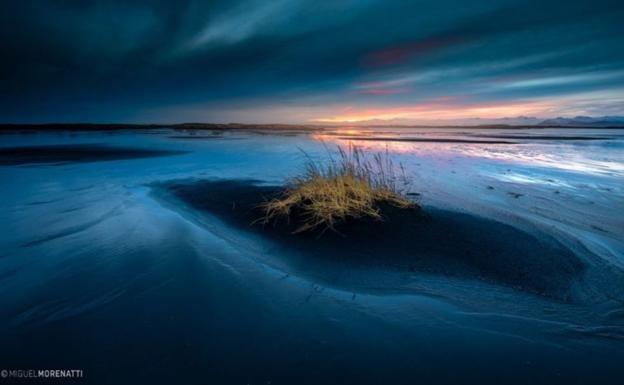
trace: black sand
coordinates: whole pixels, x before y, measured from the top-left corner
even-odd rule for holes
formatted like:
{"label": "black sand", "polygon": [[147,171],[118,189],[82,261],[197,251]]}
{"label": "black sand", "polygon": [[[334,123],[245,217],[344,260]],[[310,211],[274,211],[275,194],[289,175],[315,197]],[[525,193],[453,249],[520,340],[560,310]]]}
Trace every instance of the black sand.
{"label": "black sand", "polygon": [[297,224],[284,222],[272,225],[251,224],[263,214],[256,206],[264,200],[280,192],[280,187],[257,186],[251,181],[191,181],[164,183],[156,187],[193,209],[215,215],[230,225],[261,234],[285,247],[305,254],[311,259],[338,261],[344,266],[366,265],[481,280],[564,301],[571,301],[570,285],[584,272],[584,265],[572,252],[546,234],[536,237],[508,225],[471,215],[437,209],[430,207],[425,208],[426,215],[416,210],[404,210],[384,207],[385,221],[353,220],[339,227],[340,234],[328,231],[322,234],[290,234]]}
{"label": "black sand", "polygon": [[176,135],[168,136],[168,138],[172,139],[195,140],[240,140],[245,138],[235,137],[228,137],[221,135],[216,134],[216,135]]}
{"label": "black sand", "polygon": [[0,165],[48,164],[55,164],[89,162],[144,158],[173,155],[185,153],[179,151],[157,150],[127,147],[117,147],[94,144],[79,144],[77,145],[54,145],[0,148]]}

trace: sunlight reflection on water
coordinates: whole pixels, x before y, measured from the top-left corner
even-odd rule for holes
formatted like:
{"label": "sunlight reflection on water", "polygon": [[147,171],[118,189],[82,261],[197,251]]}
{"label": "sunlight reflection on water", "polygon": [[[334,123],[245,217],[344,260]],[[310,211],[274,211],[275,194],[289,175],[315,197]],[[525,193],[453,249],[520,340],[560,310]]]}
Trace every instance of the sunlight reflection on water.
{"label": "sunlight reflection on water", "polygon": [[[387,151],[397,153],[418,155],[457,156],[492,159],[508,163],[560,169],[574,172],[616,175],[624,175],[624,148],[620,146],[624,140],[617,130],[580,129],[556,130],[554,135],[561,137],[563,141],[552,139],[545,141],[539,138],[554,130],[542,130],[534,136],[535,140],[528,139],[534,132],[511,130],[475,130],[478,132],[469,132],[464,129],[405,129],[401,132],[394,129],[383,129],[379,130],[350,128],[339,128],[326,132],[313,134],[313,139],[343,146],[352,144],[370,151]],[[481,143],[483,138],[493,138],[503,140],[508,143],[497,143],[490,139],[493,143]],[[595,140],[597,134],[603,134],[605,140]],[[580,139],[567,141],[566,136]],[[461,140],[466,142],[453,143],[452,140]],[[431,142],[422,142],[424,136]],[[522,133],[522,139],[518,139],[518,132]],[[370,140],[373,135],[380,140]],[[617,135],[608,135],[615,131]],[[588,139],[582,139],[584,134]]]}

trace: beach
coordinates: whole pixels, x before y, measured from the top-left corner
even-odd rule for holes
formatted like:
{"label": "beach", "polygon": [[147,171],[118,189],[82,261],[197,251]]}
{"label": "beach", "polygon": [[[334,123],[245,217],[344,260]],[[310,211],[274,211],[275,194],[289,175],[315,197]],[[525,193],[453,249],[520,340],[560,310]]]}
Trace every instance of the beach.
{"label": "beach", "polygon": [[[599,128],[448,128],[338,127],[306,129],[270,128],[158,128],[146,130],[36,130],[3,133],[0,148],[0,228],[0,340],[3,344],[0,362],[8,368],[80,369],[99,383],[338,383],[345,384],[406,383],[583,383],[610,384],[624,376],[624,219],[624,130]],[[369,153],[386,152],[406,169],[411,197],[420,203],[424,215],[390,212],[383,222],[352,224],[345,233],[316,236],[297,236],[283,229],[254,224],[258,205],[280,191],[289,179],[300,174],[307,157],[323,162],[340,146],[355,145]]]}

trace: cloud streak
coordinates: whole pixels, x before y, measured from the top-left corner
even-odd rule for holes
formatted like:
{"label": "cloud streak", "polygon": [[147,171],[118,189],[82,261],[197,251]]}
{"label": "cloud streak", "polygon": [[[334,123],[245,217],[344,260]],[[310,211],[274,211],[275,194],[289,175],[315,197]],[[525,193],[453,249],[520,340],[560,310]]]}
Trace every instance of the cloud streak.
{"label": "cloud streak", "polygon": [[[244,121],[306,122],[343,116],[367,115],[361,111],[378,111],[377,116],[401,115],[429,116],[521,114],[624,114],[620,104],[624,82],[624,53],[620,48],[624,43],[624,5],[619,1],[466,1],[453,0],[400,2],[379,0],[318,2],[305,0],[179,1],[136,1],[130,2],[77,1],[3,2],[0,6],[0,42],[4,60],[0,62],[0,121]],[[348,106],[355,112],[349,115],[340,111]]]}

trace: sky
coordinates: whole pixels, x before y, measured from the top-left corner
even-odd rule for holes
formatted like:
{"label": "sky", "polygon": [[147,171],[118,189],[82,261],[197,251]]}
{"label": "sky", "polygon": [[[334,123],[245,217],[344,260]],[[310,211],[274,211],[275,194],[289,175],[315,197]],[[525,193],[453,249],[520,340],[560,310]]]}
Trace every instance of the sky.
{"label": "sky", "polygon": [[527,116],[541,117],[604,116],[624,115],[624,0],[561,1],[503,0],[491,1],[289,0],[143,1],[33,0],[0,2],[0,122],[108,122],[153,123],[197,122],[285,123],[363,122],[372,120],[421,122],[433,120]]}

